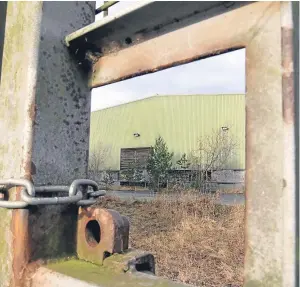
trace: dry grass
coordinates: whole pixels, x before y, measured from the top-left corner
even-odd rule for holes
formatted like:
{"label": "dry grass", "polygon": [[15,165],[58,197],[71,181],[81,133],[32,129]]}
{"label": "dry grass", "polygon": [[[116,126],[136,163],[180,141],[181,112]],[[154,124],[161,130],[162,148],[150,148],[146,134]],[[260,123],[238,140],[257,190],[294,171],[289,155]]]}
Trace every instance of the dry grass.
{"label": "dry grass", "polygon": [[225,189],[219,190],[215,193],[220,194],[244,194],[244,192],[243,188],[234,188],[230,189]]}
{"label": "dry grass", "polygon": [[155,254],[157,275],[197,286],[217,287],[222,286],[242,286],[244,250],[244,206],[222,206],[215,204],[213,199],[206,196],[197,196],[191,193],[176,196],[170,200],[167,195],[158,196],[155,200],[146,202],[135,201],[127,202],[112,198],[108,198],[101,202],[101,206],[114,209],[129,217],[131,222],[130,242],[132,247],[149,251]]}

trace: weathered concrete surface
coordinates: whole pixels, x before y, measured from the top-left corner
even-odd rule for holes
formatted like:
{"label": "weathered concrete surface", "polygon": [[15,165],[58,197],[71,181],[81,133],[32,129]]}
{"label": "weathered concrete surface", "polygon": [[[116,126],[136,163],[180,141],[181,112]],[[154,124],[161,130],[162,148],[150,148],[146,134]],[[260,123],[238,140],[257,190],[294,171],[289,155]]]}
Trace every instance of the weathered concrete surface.
{"label": "weathered concrete surface", "polygon": [[[90,98],[90,90],[87,85],[87,78],[81,71],[77,63],[64,45],[64,36],[94,21],[94,2],[8,2],[1,75],[0,98],[0,129],[4,135],[0,140],[0,178],[21,178],[32,179],[35,185],[46,184],[70,184],[73,179],[86,176],[88,151]],[[26,210],[7,211],[1,208],[0,235],[0,286],[21,286],[22,278],[27,262],[39,258],[61,256],[74,251],[75,228],[77,209],[51,206]],[[18,196],[18,192],[11,191],[9,194]]]}

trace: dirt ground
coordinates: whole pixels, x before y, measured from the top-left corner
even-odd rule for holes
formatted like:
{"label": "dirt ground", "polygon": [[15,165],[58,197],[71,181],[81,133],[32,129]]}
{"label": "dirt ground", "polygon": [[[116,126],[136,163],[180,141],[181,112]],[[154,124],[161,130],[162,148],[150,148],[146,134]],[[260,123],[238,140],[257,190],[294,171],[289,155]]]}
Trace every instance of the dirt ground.
{"label": "dirt ground", "polygon": [[243,285],[244,236],[244,206],[222,206],[215,204],[213,199],[206,196],[197,197],[192,194],[177,195],[175,200],[169,201],[164,195],[158,196],[155,200],[146,202],[134,201],[124,201],[114,198],[105,198],[98,204],[106,208],[114,209],[129,217],[131,223],[130,242],[131,247],[148,251],[155,255],[156,263],[156,275],[197,286],[216,287],[235,287]]}

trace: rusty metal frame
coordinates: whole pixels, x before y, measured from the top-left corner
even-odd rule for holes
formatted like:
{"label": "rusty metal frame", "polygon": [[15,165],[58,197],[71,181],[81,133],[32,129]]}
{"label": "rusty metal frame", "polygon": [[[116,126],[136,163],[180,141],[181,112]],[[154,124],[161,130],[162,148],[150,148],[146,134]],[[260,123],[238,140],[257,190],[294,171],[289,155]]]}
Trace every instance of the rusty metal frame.
{"label": "rusty metal frame", "polygon": [[[91,64],[95,64],[98,58],[102,58],[107,55],[117,55],[119,51],[132,47],[150,40],[155,44],[156,38],[168,33],[199,22],[219,14],[234,10],[250,3],[238,1],[234,2],[212,1],[184,1],[172,2],[144,1],[113,15],[109,16],[90,25],[74,32],[66,36],[66,44],[75,55],[82,66],[86,69],[90,68]],[[135,70],[133,64],[134,76],[149,72]],[[103,85],[105,83],[97,83],[97,79],[94,83],[90,83],[92,87]],[[106,80],[105,84],[113,82],[113,80]],[[146,58],[146,61],[152,62],[150,58]],[[93,70],[98,69],[95,65]],[[122,78],[114,80],[117,81]]]}
{"label": "rusty metal frame", "polygon": [[[291,2],[259,2],[244,6],[238,3],[238,7],[224,7],[224,2],[214,2],[214,6],[203,6],[193,14],[170,8],[169,15],[174,21],[163,21],[165,9],[162,3],[162,11],[158,10],[159,5],[151,2],[126,12],[93,24],[68,36],[67,43],[71,49],[83,49],[82,38],[87,41],[94,57],[90,63],[91,67],[89,85],[93,88],[105,85],[140,75],[154,72],[239,48],[246,48],[246,80],[247,84],[246,101],[246,144],[247,148],[246,197],[246,246],[245,269],[245,286],[295,286],[296,274],[295,264],[296,238],[296,223],[295,150],[293,70],[293,31]],[[152,10],[157,8],[154,20],[147,24],[146,30],[139,20],[148,16],[145,9]],[[129,23],[129,29],[121,29],[118,25],[125,24]],[[105,34],[110,27],[115,27],[111,34]],[[190,3],[189,12],[195,7]],[[126,36],[130,39],[126,44]],[[136,27],[130,26],[134,22]]]}
{"label": "rusty metal frame", "polygon": [[[293,67],[291,2],[264,2],[254,3],[218,2],[171,2],[145,2],[115,16],[109,16],[99,22],[94,23],[67,36],[66,43],[78,61],[73,61],[62,43],[62,34],[73,29],[77,29],[92,22],[94,9],[90,3],[61,4],[66,13],[58,13],[53,4],[34,2],[30,4],[9,4],[8,35],[5,41],[2,68],[2,77],[6,76],[6,81],[1,81],[1,103],[2,109],[0,125],[7,136],[2,138],[0,153],[2,157],[0,168],[1,177],[21,177],[38,182],[49,181],[53,184],[62,184],[76,173],[85,174],[85,162],[72,171],[76,159],[70,157],[66,163],[64,156],[68,151],[68,145],[61,145],[61,149],[51,151],[51,157],[59,161],[64,173],[62,178],[50,165],[43,165],[46,156],[44,152],[53,140],[61,140],[58,134],[49,130],[49,122],[41,114],[55,117],[52,122],[60,129],[73,131],[68,137],[78,141],[69,147],[81,146],[75,150],[80,160],[86,160],[87,143],[83,141],[88,136],[88,130],[81,131],[77,126],[79,122],[85,127],[89,120],[88,116],[90,91],[87,86],[86,69],[91,67],[89,81],[92,88],[189,62],[235,49],[246,48],[247,91],[246,108],[247,160],[246,185],[246,235],[245,286],[296,287],[295,252],[296,248],[295,227],[296,222],[295,149],[295,92],[293,88]],[[3,286],[20,286],[29,262],[48,255],[40,250],[30,249],[30,245],[39,242],[45,243],[32,210],[0,211],[1,219],[2,250],[0,277]],[[46,216],[50,209],[39,215],[39,220],[54,225]],[[62,99],[69,114],[74,114],[75,119],[70,121],[61,107]],[[50,57],[54,66],[50,76],[45,64]],[[15,19],[23,25],[27,25],[27,30],[15,29]],[[48,251],[59,253],[59,248],[55,245]],[[55,209],[52,213],[62,214],[63,209]],[[53,109],[59,111],[58,117],[52,115]],[[20,199],[20,189],[13,193]],[[84,74],[79,68],[84,61]],[[11,163],[11,154],[15,154],[15,161]],[[21,55],[15,64],[15,54]],[[79,95],[72,89],[75,85]]]}
{"label": "rusty metal frame", "polygon": [[[48,185],[65,185],[76,179],[87,177],[87,166],[91,92],[87,85],[87,77],[79,68],[62,41],[66,34],[94,22],[95,3],[91,2],[6,2],[6,11],[2,10],[4,4],[0,4],[1,13],[6,12],[6,19],[0,18],[0,41],[3,46],[0,86],[0,131],[6,135],[0,138],[0,178],[21,178],[33,182],[35,186]],[[75,237],[78,207],[74,206],[41,206],[32,208],[12,210],[0,209],[0,287],[23,286],[27,272],[30,268],[30,263],[44,258],[64,256],[75,253]],[[8,200],[21,200],[21,187],[8,190]],[[2,36],[4,31],[4,42]]]}

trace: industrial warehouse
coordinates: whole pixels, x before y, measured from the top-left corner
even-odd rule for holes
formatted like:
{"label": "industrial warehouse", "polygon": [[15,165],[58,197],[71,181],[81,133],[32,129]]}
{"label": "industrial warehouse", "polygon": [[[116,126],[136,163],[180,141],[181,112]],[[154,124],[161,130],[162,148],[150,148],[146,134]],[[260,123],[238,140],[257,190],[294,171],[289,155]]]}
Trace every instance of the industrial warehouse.
{"label": "industrial warehouse", "polygon": [[189,155],[193,150],[197,149],[198,141],[202,138],[209,136],[214,132],[219,131],[234,139],[237,144],[236,150],[223,169],[244,171],[245,167],[245,94],[223,94],[221,95],[158,95],[128,103],[92,112],[91,119],[90,154],[102,154],[101,163],[101,169],[108,169],[116,171],[126,169],[127,163],[133,160],[133,155],[146,159],[150,149],[154,145],[156,137],[161,136],[165,141],[170,152],[174,152],[173,161],[174,168],[183,154]]}

